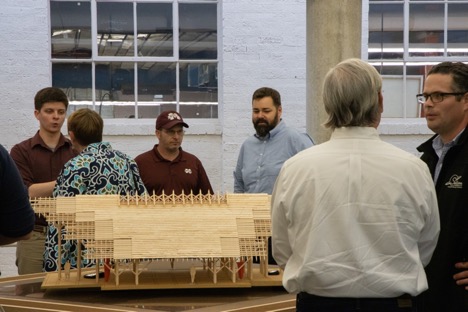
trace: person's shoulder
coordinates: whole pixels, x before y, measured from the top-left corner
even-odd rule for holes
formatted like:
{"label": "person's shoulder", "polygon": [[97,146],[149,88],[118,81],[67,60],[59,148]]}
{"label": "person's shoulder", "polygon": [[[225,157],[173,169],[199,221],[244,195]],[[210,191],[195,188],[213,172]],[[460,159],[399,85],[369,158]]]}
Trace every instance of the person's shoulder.
{"label": "person's shoulder", "polygon": [[115,155],[119,156],[117,157],[126,158],[132,158],[129,155],[124,152],[123,151],[111,148],[109,150]]}
{"label": "person's shoulder", "polygon": [[41,143],[36,141],[38,141],[36,137],[37,136],[33,136],[17,143],[18,144],[13,145],[12,149],[10,150],[15,151],[20,150],[31,149],[35,144],[39,144]]}
{"label": "person's shoulder", "polygon": [[290,136],[297,136],[297,137],[305,135],[304,134],[304,133],[299,131],[298,129],[287,124],[283,121],[277,126],[278,130],[277,129],[279,135],[280,134]]}
{"label": "person's shoulder", "polygon": [[4,156],[8,155],[8,152],[6,148],[1,144],[0,145],[0,153],[3,157]]}
{"label": "person's shoulder", "polygon": [[305,147],[309,147],[314,145],[314,143],[312,139],[307,133],[303,132],[301,132],[297,129],[292,127],[286,126],[278,133],[278,138],[282,141],[286,140],[290,143],[288,144],[296,145],[298,144]]}
{"label": "person's shoulder", "polygon": [[465,129],[463,133],[461,135],[456,144],[457,145],[461,146],[462,149],[466,151],[468,148],[468,129]]}
{"label": "person's shoulder", "polygon": [[9,158],[10,157],[8,152],[6,148],[2,145],[0,143],[0,171],[1,171],[3,167],[7,165]]}
{"label": "person's shoulder", "polygon": [[137,163],[143,161],[150,159],[151,159],[154,152],[152,148],[151,150],[146,151],[138,155],[134,158]]}
{"label": "person's shoulder", "polygon": [[89,145],[85,151],[91,155],[91,156],[96,155],[105,159],[107,159],[111,161],[118,159],[127,159],[131,158],[130,156],[123,152],[119,150],[113,148],[111,144],[108,142],[100,142],[98,143],[93,143]]}
{"label": "person's shoulder", "polygon": [[114,150],[115,155],[116,155],[121,158],[126,160],[127,162],[131,164],[136,163],[135,158],[126,153],[119,150]]}
{"label": "person's shoulder", "polygon": [[243,141],[242,145],[248,145],[250,143],[254,143],[259,142],[259,139],[254,135],[256,134],[252,134],[250,135]]}
{"label": "person's shoulder", "polygon": [[417,155],[409,152],[388,142],[380,141],[379,144],[381,146],[376,146],[376,149],[378,149],[378,152],[384,154],[391,159],[395,161],[401,161],[413,163],[423,167],[427,166]]}
{"label": "person's shoulder", "polygon": [[21,161],[25,161],[26,157],[27,159],[32,152],[33,154],[33,149],[36,144],[40,144],[40,142],[37,142],[37,138],[33,137],[24,140],[16,144],[12,147],[10,151],[10,155],[15,162]]}
{"label": "person's shoulder", "polygon": [[292,127],[288,125],[286,125],[280,130],[283,134],[284,133],[291,136],[301,136],[305,134],[301,132],[296,128]]}
{"label": "person's shoulder", "polygon": [[189,160],[200,161],[196,155],[195,157],[195,155],[184,150],[182,150],[180,151],[182,155],[182,159]]}

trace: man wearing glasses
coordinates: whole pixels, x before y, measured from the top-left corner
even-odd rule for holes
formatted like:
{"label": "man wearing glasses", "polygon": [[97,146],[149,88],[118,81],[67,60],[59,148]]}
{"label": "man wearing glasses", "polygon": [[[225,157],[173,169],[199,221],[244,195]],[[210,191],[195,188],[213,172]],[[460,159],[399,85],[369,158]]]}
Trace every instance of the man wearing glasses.
{"label": "man wearing glasses", "polygon": [[159,143],[155,145],[153,149],[137,156],[135,159],[139,168],[141,177],[149,194],[161,195],[163,192],[167,195],[174,193],[178,195],[183,193],[187,195],[191,193],[195,195],[201,194],[213,194],[213,190],[204,168],[200,160],[195,156],[182,150],[181,146],[184,135],[183,127],[187,128],[189,127],[183,120],[181,115],[175,111],[164,111],[157,117],[155,134],[158,139]]}
{"label": "man wearing glasses", "polygon": [[434,136],[417,148],[422,154],[421,159],[426,162],[430,169],[435,184],[438,200],[440,214],[441,230],[437,246],[430,262],[426,268],[429,288],[423,295],[423,311],[468,311],[468,131],[466,130],[468,122],[468,65],[460,62],[443,62],[433,67],[429,72],[426,78],[423,94],[416,95],[423,105],[428,127],[435,132]]}

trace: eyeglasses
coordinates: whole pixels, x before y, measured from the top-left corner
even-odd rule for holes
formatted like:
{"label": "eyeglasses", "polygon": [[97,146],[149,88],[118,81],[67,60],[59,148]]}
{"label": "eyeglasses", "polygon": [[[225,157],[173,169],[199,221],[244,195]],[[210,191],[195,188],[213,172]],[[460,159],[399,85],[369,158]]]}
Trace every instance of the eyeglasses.
{"label": "eyeglasses", "polygon": [[185,131],[181,129],[182,130],[170,130],[162,129],[163,132],[170,136],[175,136],[177,134],[179,136],[183,136],[185,132]]}
{"label": "eyeglasses", "polygon": [[433,103],[437,103],[442,102],[445,98],[447,96],[456,96],[463,95],[468,92],[468,91],[464,91],[466,92],[448,93],[440,92],[436,92],[429,94],[424,94],[426,93],[421,94],[417,94],[416,96],[419,103],[424,103],[430,98]]}

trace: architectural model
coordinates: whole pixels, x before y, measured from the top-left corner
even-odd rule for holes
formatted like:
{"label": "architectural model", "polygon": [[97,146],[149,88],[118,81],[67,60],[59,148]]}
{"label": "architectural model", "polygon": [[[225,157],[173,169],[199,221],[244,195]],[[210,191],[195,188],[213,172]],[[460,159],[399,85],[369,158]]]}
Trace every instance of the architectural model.
{"label": "architectural model", "polygon": [[[218,280],[223,280],[223,287],[231,287],[226,285],[226,276],[229,284],[240,284],[250,288],[255,282],[253,260],[257,256],[260,262],[257,276],[263,280],[263,285],[268,285],[271,278],[274,285],[278,285],[278,279],[267,275],[268,239],[271,235],[270,204],[270,196],[266,194],[184,195],[162,195],[158,196],[80,195],[74,197],[40,198],[31,201],[35,212],[44,215],[49,224],[53,224],[59,229],[65,228],[67,233],[65,238],[80,241],[87,249],[87,258],[100,264],[95,268],[96,277],[93,283],[99,283],[100,287],[116,289],[135,288],[154,288],[162,279],[163,273],[153,272],[150,282],[142,283],[142,277],[150,265],[156,262],[167,262],[172,270],[183,263],[184,285],[179,287],[221,287]],[[83,281],[83,269],[70,270],[67,264],[56,273],[47,273],[54,276],[54,284],[58,287],[69,287],[82,281],[89,284],[89,280]],[[105,271],[105,280],[99,278],[97,273]],[[79,265],[83,259],[76,259]],[[125,285],[121,284],[122,280],[127,280]],[[207,286],[206,275],[210,280]]]}

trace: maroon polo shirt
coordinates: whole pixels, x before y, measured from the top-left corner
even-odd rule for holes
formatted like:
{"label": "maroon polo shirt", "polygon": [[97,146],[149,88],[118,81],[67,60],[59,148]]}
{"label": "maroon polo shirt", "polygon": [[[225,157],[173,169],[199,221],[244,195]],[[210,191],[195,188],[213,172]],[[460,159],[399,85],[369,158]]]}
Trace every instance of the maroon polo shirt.
{"label": "maroon polo shirt", "polygon": [[161,195],[163,191],[168,195],[174,193],[178,195],[183,193],[187,195],[192,191],[194,195],[198,195],[199,193],[206,194],[209,192],[213,195],[213,190],[204,168],[200,160],[195,156],[186,152],[179,148],[180,152],[177,158],[172,161],[167,160],[162,157],[157,150],[157,144],[153,149],[137,156],[135,160],[139,168],[140,175],[145,186],[149,194]]}
{"label": "maroon polo shirt", "polygon": [[[33,184],[54,181],[56,180],[65,163],[78,154],[72,149],[71,142],[62,135],[55,150],[50,149],[44,142],[40,136],[38,131],[33,137],[21,142],[17,144],[11,149],[10,154],[19,170],[25,185],[28,189]],[[42,217],[40,222],[35,221],[39,224],[47,225],[46,224]]]}

